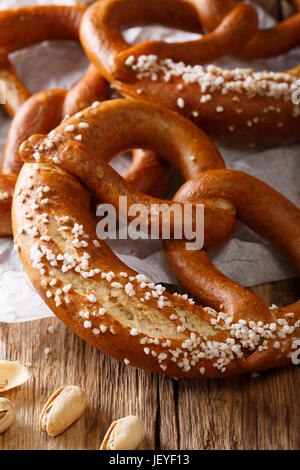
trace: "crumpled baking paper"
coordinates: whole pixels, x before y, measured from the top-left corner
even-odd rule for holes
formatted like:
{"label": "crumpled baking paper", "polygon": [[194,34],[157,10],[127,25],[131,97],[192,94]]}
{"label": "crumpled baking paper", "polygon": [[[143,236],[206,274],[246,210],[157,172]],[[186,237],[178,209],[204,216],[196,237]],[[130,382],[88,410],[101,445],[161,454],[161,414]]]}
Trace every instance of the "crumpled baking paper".
{"label": "crumpled baking paper", "polygon": [[[211,253],[213,262],[226,274],[241,284],[248,286],[292,277],[295,273],[289,262],[271,246],[242,224],[238,224],[234,237],[221,249]],[[87,66],[88,62],[79,45],[71,42],[45,43],[14,53],[12,59],[19,75],[32,93],[44,89],[56,87],[71,87],[82,75]],[[298,178],[300,174],[300,145],[296,144],[270,147],[250,147],[243,145],[223,145],[219,147],[228,167],[240,170],[260,178],[300,206],[300,196]],[[18,255],[14,250],[12,240],[8,238],[0,240],[0,321],[15,322],[45,317],[53,314],[34,290],[22,268]],[[146,274],[155,282],[177,283],[164,258],[161,242],[141,240],[133,243],[121,241],[111,242],[111,246],[123,261],[138,271]],[[229,68],[236,66],[252,67],[258,70],[269,69],[281,71],[300,63],[300,47],[283,56],[267,60],[259,60],[249,63],[226,57],[218,61],[218,65]],[[125,33],[127,41],[138,42],[150,37],[163,38],[167,41],[181,41],[197,36],[164,28],[154,27],[134,28]],[[0,9],[29,4],[68,4],[83,3],[70,0],[59,0],[55,1],[45,0],[0,0]],[[2,149],[10,122],[4,112],[0,109],[0,148]],[[112,164],[122,175],[131,163],[127,157],[118,157]],[[261,27],[269,27],[274,21],[272,17],[259,7]],[[275,1],[259,0],[260,4],[264,3],[272,14],[276,15]]]}

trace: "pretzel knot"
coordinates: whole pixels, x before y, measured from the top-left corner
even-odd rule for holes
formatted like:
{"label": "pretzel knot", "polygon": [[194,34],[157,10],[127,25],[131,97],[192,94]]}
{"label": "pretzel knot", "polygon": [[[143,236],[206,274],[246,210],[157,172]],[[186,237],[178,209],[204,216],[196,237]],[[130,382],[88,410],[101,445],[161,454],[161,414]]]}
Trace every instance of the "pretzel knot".
{"label": "pretzel knot", "polygon": [[[16,179],[22,165],[18,153],[19,145],[33,134],[40,133],[47,133],[58,125],[67,116],[73,115],[95,102],[104,100],[109,97],[109,90],[106,81],[94,66],[90,65],[82,79],[69,90],[61,89],[44,90],[32,96],[16,75],[15,71],[9,60],[9,54],[15,51],[46,40],[63,39],[78,40],[80,22],[85,9],[77,7],[43,6],[23,7],[0,12],[0,81],[5,85],[6,95],[5,109],[14,118],[9,130],[2,158],[0,169],[0,236],[6,236],[12,233],[11,222],[11,203]],[[159,195],[164,193],[169,181],[169,172],[165,165],[158,156],[152,152],[134,152],[132,165],[126,176],[131,183],[144,192]]]}
{"label": "pretzel knot", "polygon": [[[194,121],[198,126],[217,138],[228,142],[275,143],[299,139],[300,106],[292,100],[300,73],[299,67],[285,73],[276,73],[272,71],[255,72],[250,69],[227,70],[208,64],[218,58],[228,54],[251,55],[249,51],[253,49],[253,55],[277,46],[278,53],[300,43],[300,12],[270,31],[257,31],[258,22],[257,13],[251,5],[228,0],[217,1],[153,0],[103,0],[92,5],[85,13],[80,28],[80,38],[87,55],[102,73],[123,95],[158,103],[177,111]],[[146,24],[160,24],[198,33],[202,33],[201,24],[209,30],[208,34],[195,41],[171,44],[160,41],[147,41],[131,47],[124,39],[121,32],[128,27]]]}
{"label": "pretzel knot", "polygon": [[194,125],[177,114],[155,105],[129,100],[114,100],[86,109],[79,118],[74,117],[63,123],[48,135],[35,135],[21,145],[20,154],[25,163],[18,178],[13,204],[13,231],[21,258],[30,280],[55,314],[79,336],[106,353],[133,366],[178,377],[218,377],[260,370],[289,363],[300,331],[300,302],[288,307],[271,309],[255,296],[222,275],[210,264],[205,251],[187,251],[183,240],[165,241],[167,257],[177,276],[196,298],[210,307],[198,307],[190,297],[168,294],[162,285],[155,285],[144,275],[138,274],[119,260],[102,240],[97,239],[95,225],[89,214],[90,192],[101,201],[119,207],[119,196],[127,196],[128,204],[137,203],[147,206],[164,203],[166,207],[174,202],[155,199],[138,192],[107,165],[114,155],[128,148],[144,147],[152,149],[177,166],[186,182],[173,199],[183,209],[187,203],[203,202],[205,210],[204,247],[214,247],[233,233],[236,214],[250,226],[282,248],[300,268],[300,211],[284,197],[257,179],[236,171],[227,170],[219,153],[209,138]]}
{"label": "pretzel knot", "polygon": [[[264,58],[276,56],[287,52],[300,44],[300,4],[299,0],[288,0],[295,8],[298,12],[289,18],[279,22],[273,27],[266,29],[259,29],[252,37],[237,53],[241,58],[250,59]],[[201,21],[205,29],[210,32],[216,29],[230,11],[239,3],[235,0],[215,0],[211,1],[203,0],[196,0],[195,3]]]}

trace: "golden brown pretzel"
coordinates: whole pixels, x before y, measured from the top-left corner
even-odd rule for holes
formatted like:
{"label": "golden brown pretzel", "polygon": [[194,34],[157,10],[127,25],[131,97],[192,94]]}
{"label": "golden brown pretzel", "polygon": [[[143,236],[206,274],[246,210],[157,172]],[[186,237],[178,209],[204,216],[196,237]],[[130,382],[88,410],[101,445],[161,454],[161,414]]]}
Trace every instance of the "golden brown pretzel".
{"label": "golden brown pretzel", "polygon": [[[115,80],[130,81],[133,74],[125,64],[127,57],[154,54],[161,59],[172,58],[176,61],[182,61],[189,64],[209,63],[218,58],[236,51],[252,37],[257,28],[257,15],[254,9],[249,5],[242,4],[237,6],[223,19],[222,24],[211,33],[198,40],[182,43],[166,43],[162,41],[147,41],[132,47],[123,39],[121,31],[129,27],[141,24],[160,24],[198,33],[202,32],[196,10],[191,1],[187,0],[140,0],[105,0],[97,2],[89,8],[84,16],[80,33],[82,44],[91,60],[100,68],[103,74]],[[101,56],[97,49],[101,46]]]}
{"label": "golden brown pretzel", "polygon": [[[219,169],[207,171],[192,178],[179,189],[173,200],[183,202],[204,202],[208,200],[221,199],[232,205],[236,214],[239,219],[263,237],[268,239],[289,257],[299,271],[300,267],[300,236],[299,209],[284,197],[264,183],[253,177],[244,173],[232,170]],[[187,251],[184,247],[184,243],[178,240],[165,241],[167,259],[183,287],[188,290],[194,298],[219,310],[223,308],[237,321],[242,318],[247,319],[258,320],[268,313],[268,306],[250,292],[232,281],[217,270],[210,261],[205,251]],[[286,312],[293,311],[293,306],[286,308]],[[295,307],[299,311],[300,303]]]}
{"label": "golden brown pretzel", "polygon": [[16,8],[0,12],[0,80],[4,83],[6,91],[6,100],[3,106],[10,115],[14,118],[10,127],[2,157],[0,169],[0,237],[12,234],[10,210],[15,182],[22,163],[18,156],[18,149],[22,141],[37,132],[48,132],[59,124],[65,115],[74,113],[86,107],[96,100],[102,100],[108,97],[108,90],[104,79],[92,64],[85,75],[69,92],[65,90],[50,90],[38,93],[31,98],[29,92],[17,76],[8,56],[12,52],[45,40],[58,39],[78,39],[78,31],[84,8],[74,7],[42,6]]}
{"label": "golden brown pretzel", "polygon": [[290,0],[291,2],[294,6],[297,11],[300,11],[300,0]]}
{"label": "golden brown pretzel", "polygon": [[[262,143],[274,143],[299,139],[300,107],[292,102],[295,82],[299,76],[299,69],[295,69],[293,73],[255,72],[245,69],[224,70],[211,65],[203,67],[203,63],[216,58],[212,33],[225,47],[218,47],[217,52],[222,54],[236,51],[251,38],[256,30],[257,20],[256,12],[250,5],[239,4],[227,14],[220,25],[214,31],[195,43],[170,44],[154,41],[149,41],[133,46],[128,45],[121,35],[122,29],[130,26],[147,22],[165,24],[193,31],[200,30],[199,20],[197,25],[197,1],[171,0],[103,0],[91,6],[84,15],[80,33],[81,41],[88,56],[110,82],[124,95],[159,103],[179,112],[194,121],[198,126],[219,139],[231,142]],[[241,32],[244,28],[250,34],[247,39]],[[227,37],[229,24],[230,33]],[[235,22],[238,14],[239,21]]]}
{"label": "golden brown pretzel", "polygon": [[236,7],[237,1],[235,0],[225,0],[221,1],[215,0],[195,0],[194,4],[197,10],[198,16],[203,27],[207,31],[211,31],[215,30],[227,15]]}
{"label": "golden brown pretzel", "polygon": [[[254,178],[224,169],[224,163],[217,149],[205,134],[179,115],[158,106],[132,100],[115,100],[86,109],[80,118],[74,117],[62,124],[47,136],[35,135],[22,145],[20,152],[25,163],[19,176],[13,203],[13,226],[15,239],[22,261],[32,283],[56,315],[81,337],[106,353],[137,367],[178,377],[218,377],[254,371],[285,364],[291,362],[292,343],[300,334],[300,302],[290,307],[271,310],[257,298],[251,295],[238,299],[239,292],[235,291],[237,309],[218,313],[213,309],[195,306],[192,299],[168,294],[161,285],[154,286],[145,276],[139,275],[121,262],[102,240],[97,240],[95,228],[89,214],[89,196],[86,188],[102,200],[118,206],[120,196],[128,196],[128,206],[133,202],[148,204],[163,202],[137,192],[106,164],[117,153],[133,147],[151,148],[176,165],[181,171],[185,179],[198,175],[184,186],[178,198],[199,199],[205,204],[206,245],[214,238],[217,244],[234,230],[234,207],[247,215],[242,188],[240,203],[235,193],[240,187],[232,188],[226,179],[250,181],[259,204],[266,200],[268,214],[273,212],[272,205],[278,207],[278,216],[286,231],[283,242],[290,242],[290,253],[299,266],[300,211],[288,201],[270,188]],[[257,222],[265,236],[278,241],[279,223],[276,228],[258,218]],[[218,294],[225,297],[229,281],[225,279],[218,286]],[[74,139],[82,121],[88,123],[88,127],[80,131],[81,141]],[[68,125],[74,125],[76,130],[72,136],[67,131]],[[203,279],[211,272],[203,264]],[[209,180],[220,176],[222,182],[214,181],[210,185]]]}
{"label": "golden brown pretzel", "polygon": [[[12,233],[10,210],[15,181],[22,165],[17,152],[21,143],[35,133],[47,133],[58,125],[67,115],[72,115],[87,107],[95,101],[101,101],[108,98],[109,92],[106,82],[94,65],[90,65],[85,75],[71,90],[57,89],[40,92],[31,97],[16,75],[8,59],[8,54],[16,50],[47,39],[78,39],[79,26],[82,15],[85,9],[76,7],[43,6],[39,7],[24,7],[0,12],[0,80],[3,80],[8,91],[5,107],[10,114],[15,116],[10,127],[2,157],[0,169],[0,236],[6,236]],[[159,195],[165,192],[169,179],[169,174],[165,164],[161,159],[151,152],[134,152],[132,166],[128,175],[129,180],[143,191]]]}
{"label": "golden brown pretzel", "polygon": [[29,92],[17,76],[13,67],[9,60],[8,55],[15,51],[46,40],[57,39],[78,39],[78,31],[81,19],[85,9],[78,7],[54,6],[35,6],[33,7],[24,7],[0,11],[0,80],[5,83],[7,92],[5,108],[9,114],[13,117],[19,108],[30,96]]}
{"label": "golden brown pretzel", "polygon": [[[271,28],[258,30],[248,42],[238,51],[238,55],[246,59],[253,59],[270,57],[285,53],[296,46],[300,45],[300,5],[298,1],[292,0],[290,1],[299,12],[287,19],[278,23]],[[235,7],[238,2],[231,0],[215,0],[211,1],[203,0],[194,0],[203,25],[207,31],[212,31],[217,28],[225,16]]]}

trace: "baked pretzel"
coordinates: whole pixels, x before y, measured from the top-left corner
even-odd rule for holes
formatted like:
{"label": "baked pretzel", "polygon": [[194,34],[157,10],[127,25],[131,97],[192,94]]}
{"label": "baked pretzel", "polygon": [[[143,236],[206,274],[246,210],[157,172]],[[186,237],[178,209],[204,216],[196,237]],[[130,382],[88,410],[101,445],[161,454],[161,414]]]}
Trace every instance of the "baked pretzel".
{"label": "baked pretzel", "polygon": [[[276,56],[287,52],[300,44],[300,4],[298,0],[289,0],[295,6],[297,13],[289,18],[282,21],[270,28],[258,30],[248,42],[238,51],[238,55],[246,59],[251,59],[264,58]],[[215,0],[211,1],[203,0],[196,0],[197,10],[201,21],[204,27],[208,31],[212,31],[216,29],[224,18],[236,5],[238,2],[234,0]]]}
{"label": "baked pretzel", "polygon": [[[71,39],[78,40],[79,26],[85,8],[73,7],[47,6],[23,7],[0,12],[0,80],[4,80],[7,90],[7,99],[4,106],[10,115],[15,116],[10,127],[2,157],[0,169],[0,236],[6,236],[12,233],[10,211],[14,186],[22,164],[18,154],[18,150],[21,143],[33,134],[40,133],[47,133],[58,125],[67,116],[73,115],[90,105],[95,101],[101,101],[108,98],[109,90],[105,80],[94,65],[90,65],[84,77],[69,90],[60,89],[48,90],[37,93],[31,97],[29,92],[18,78],[8,58],[9,53],[47,39]],[[165,163],[152,152],[141,152],[134,152],[132,165],[126,177],[130,181],[139,189],[147,193],[161,196],[165,191],[169,181],[169,173]]]}
{"label": "baked pretzel", "polygon": [[297,11],[300,11],[300,0],[290,0],[290,1],[294,6]]}
{"label": "baked pretzel", "polygon": [[88,8],[81,24],[80,35],[83,46],[90,59],[102,73],[123,95],[159,103],[178,112],[191,119],[202,129],[221,140],[231,142],[262,143],[275,143],[299,139],[300,107],[292,102],[295,84],[300,75],[299,69],[294,69],[293,73],[255,72],[249,69],[224,70],[212,65],[204,66],[201,64],[213,60],[219,55],[236,52],[253,37],[257,27],[257,15],[252,6],[241,3],[228,13],[218,27],[198,41],[188,43],[170,44],[159,41],[149,41],[133,46],[126,43],[121,34],[122,29],[139,24],[157,23],[192,31],[201,31],[198,16],[200,1],[168,0],[102,0]]}
{"label": "baked pretzel", "polygon": [[[223,18],[221,24],[211,33],[198,40],[181,43],[166,43],[162,41],[148,41],[131,47],[122,37],[122,29],[141,24],[160,24],[173,27],[190,32],[201,33],[202,29],[198,17],[197,11],[194,5],[195,1],[185,0],[148,0],[105,0],[97,2],[87,9],[82,22],[80,35],[83,45],[92,61],[106,74],[117,80],[130,80],[132,73],[126,65],[126,61],[132,54],[136,56],[154,54],[161,59],[166,59],[172,57],[174,61],[181,61],[194,65],[201,63],[209,63],[216,59],[239,50],[256,32],[258,19],[255,10],[250,5],[242,4],[238,5]],[[102,51],[101,56],[97,53],[100,47]]]}
{"label": "baked pretzel", "polygon": [[[47,136],[35,135],[21,145],[20,154],[25,163],[19,176],[13,202],[13,227],[16,244],[26,271],[32,283],[54,313],[78,335],[107,354],[136,367],[177,377],[221,377],[260,370],[290,363],[293,341],[300,336],[300,301],[290,307],[269,309],[260,299],[212,272],[203,252],[191,252],[201,261],[200,268],[195,264],[191,253],[189,270],[199,278],[197,297],[201,300],[202,296],[221,311],[194,305],[194,301],[186,296],[168,294],[163,286],[153,284],[146,276],[138,274],[119,260],[102,240],[97,239],[96,228],[89,215],[89,191],[103,201],[118,207],[120,196],[128,196],[128,208],[133,201],[145,204],[170,203],[140,194],[106,164],[117,153],[133,147],[152,148],[167,160],[174,163],[188,181],[174,199],[178,201],[203,202],[205,207],[205,246],[214,246],[225,240],[234,230],[235,210],[248,223],[287,251],[300,268],[300,211],[292,203],[260,181],[238,172],[227,170],[218,151],[208,137],[193,124],[176,113],[155,105],[133,100],[114,100],[86,109],[80,118],[74,117],[62,124]],[[175,256],[176,274],[180,270],[189,275],[185,265],[187,258],[180,244],[179,249],[183,253],[182,264]],[[168,256],[174,266],[173,242],[169,241]],[[72,135],[66,130],[71,124],[76,128]],[[87,123],[89,127],[81,128],[81,122]],[[272,223],[276,207],[276,224]],[[196,281],[189,279],[193,288]],[[207,278],[208,287],[203,289]]]}
{"label": "baked pretzel", "polygon": [[54,6],[32,6],[0,11],[0,80],[6,85],[6,102],[4,106],[9,114],[13,117],[22,104],[31,96],[29,92],[17,76],[13,66],[8,57],[10,53],[38,43],[46,40],[63,39],[77,40],[80,22],[85,9],[78,7]]}

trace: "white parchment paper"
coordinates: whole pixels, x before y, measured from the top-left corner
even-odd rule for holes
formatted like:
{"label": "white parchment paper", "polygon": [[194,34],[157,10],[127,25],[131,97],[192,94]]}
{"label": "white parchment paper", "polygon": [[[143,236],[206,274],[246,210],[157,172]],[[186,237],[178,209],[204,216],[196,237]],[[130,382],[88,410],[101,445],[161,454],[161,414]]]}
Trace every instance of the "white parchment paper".
{"label": "white parchment paper", "polygon": [[[280,253],[246,227],[239,224],[234,237],[221,249],[211,254],[213,262],[226,274],[238,282],[247,286],[289,278],[295,275],[295,271]],[[87,66],[88,62],[79,45],[71,42],[45,43],[14,53],[12,59],[18,74],[32,93],[48,88],[59,87],[70,88],[83,74]],[[300,207],[300,193],[298,181],[300,174],[300,144],[269,147],[250,147],[242,145],[223,145],[219,147],[228,167],[240,170],[255,176],[266,182],[291,200]],[[0,321],[13,322],[28,320],[50,316],[52,313],[32,288],[22,267],[18,255],[13,249],[12,239],[0,239]],[[123,261],[138,271],[146,274],[155,282],[177,283],[164,258],[160,242],[144,241],[130,243],[122,241],[111,243],[111,247]],[[281,71],[294,66],[300,62],[300,47],[283,56],[267,60],[260,60],[249,63],[226,57],[219,61],[219,65],[229,68],[240,66],[251,67],[257,70],[268,69]],[[133,28],[125,33],[127,41],[138,42],[150,37],[163,38],[168,41],[182,41],[196,36],[163,28],[148,27],[143,29]],[[54,1],[46,0],[0,0],[0,9],[29,4],[83,4],[85,1],[61,0]],[[2,150],[10,122],[4,112],[0,109],[0,150]],[[131,163],[127,157],[118,157],[112,164],[122,175]],[[269,27],[274,21],[271,15],[259,7],[261,26]],[[260,0],[274,15],[274,1]]]}

